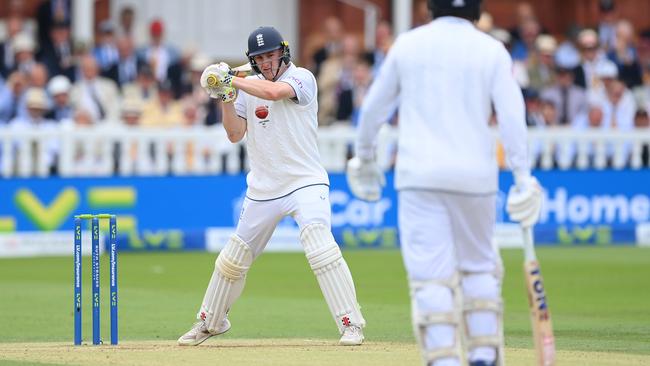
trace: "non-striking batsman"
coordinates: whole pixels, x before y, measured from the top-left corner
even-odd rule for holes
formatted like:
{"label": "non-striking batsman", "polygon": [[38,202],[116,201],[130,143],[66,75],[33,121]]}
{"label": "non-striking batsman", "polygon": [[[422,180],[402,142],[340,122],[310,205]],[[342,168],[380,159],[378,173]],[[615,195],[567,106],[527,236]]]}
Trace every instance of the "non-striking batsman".
{"label": "non-striking batsman", "polygon": [[91,220],[92,244],[91,256],[92,260],[92,272],[93,344],[98,345],[102,343],[100,329],[100,272],[99,223],[100,219],[109,219],[110,280],[111,344],[118,345],[118,316],[117,312],[118,306],[117,265],[117,221],[115,215],[105,214],[94,215],[90,214],[74,215],[74,345],[81,345],[82,341],[82,229],[82,220]]}

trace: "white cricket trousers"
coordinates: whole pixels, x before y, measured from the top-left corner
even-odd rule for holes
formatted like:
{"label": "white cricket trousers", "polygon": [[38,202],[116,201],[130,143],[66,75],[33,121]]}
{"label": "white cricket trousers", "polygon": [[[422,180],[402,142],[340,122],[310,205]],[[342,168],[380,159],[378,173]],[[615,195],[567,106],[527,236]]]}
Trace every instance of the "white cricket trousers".
{"label": "white cricket trousers", "polygon": [[[411,301],[421,314],[456,311],[461,311],[454,303],[453,290],[446,286],[434,283],[449,281],[459,275],[463,296],[469,298],[500,299],[500,283],[495,273],[501,266],[501,261],[498,253],[492,245],[496,211],[496,194],[475,195],[425,190],[401,190],[399,194],[398,216],[401,250],[410,284],[416,283],[430,283],[423,291],[417,291]],[[455,327],[448,325],[434,325],[427,328],[427,338],[423,340],[425,349],[433,350],[454,345]],[[472,314],[466,318],[469,331],[474,336],[496,334],[498,318],[495,313],[481,311]],[[496,356],[496,349],[483,347],[473,351],[469,356],[470,361],[479,360],[493,361]],[[436,362],[436,366],[459,365],[457,358],[444,358]],[[463,331],[463,327],[459,327],[459,331]]]}
{"label": "white cricket trousers", "polygon": [[253,251],[253,257],[256,258],[264,249],[272,235],[278,223],[286,216],[291,216],[299,226],[300,231],[309,224],[320,223],[331,229],[331,208],[329,198],[329,187],[325,185],[314,185],[301,188],[286,196],[268,201],[256,201],[245,197],[236,231],[236,235],[249,245]]}

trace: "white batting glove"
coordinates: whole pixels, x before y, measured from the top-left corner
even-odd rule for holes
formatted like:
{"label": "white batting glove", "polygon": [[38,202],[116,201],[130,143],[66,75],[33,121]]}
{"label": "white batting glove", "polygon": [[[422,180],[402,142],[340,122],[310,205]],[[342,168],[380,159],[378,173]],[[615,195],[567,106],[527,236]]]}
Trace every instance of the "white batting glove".
{"label": "white batting glove", "polygon": [[223,62],[210,65],[205,68],[200,78],[200,84],[212,98],[221,98],[220,94],[224,95],[229,94],[225,88],[232,88],[232,77],[229,65]]}
{"label": "white batting glove", "polygon": [[353,195],[360,199],[367,201],[378,201],[381,196],[381,191],[385,184],[385,178],[384,174],[374,160],[367,160],[354,157],[348,161],[347,168],[347,181]]}
{"label": "white batting glove", "polygon": [[517,181],[509,190],[507,201],[507,212],[512,220],[520,223],[522,227],[526,228],[531,227],[538,221],[540,214],[542,202],[542,189],[536,178],[532,176],[527,176],[515,180]]}

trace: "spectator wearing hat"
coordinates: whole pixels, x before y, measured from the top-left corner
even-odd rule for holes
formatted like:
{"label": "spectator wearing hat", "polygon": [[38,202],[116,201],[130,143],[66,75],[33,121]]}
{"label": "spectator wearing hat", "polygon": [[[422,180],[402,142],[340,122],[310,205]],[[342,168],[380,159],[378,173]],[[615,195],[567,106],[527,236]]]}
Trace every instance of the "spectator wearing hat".
{"label": "spectator wearing hat", "polygon": [[[9,123],[10,128],[15,130],[34,129],[45,131],[51,131],[56,129],[56,123],[44,117],[49,107],[49,101],[45,90],[41,88],[29,88],[25,93],[25,101],[28,113],[24,116],[19,116],[11,120]],[[31,155],[35,160],[33,166],[36,167],[38,163],[42,163],[50,174],[56,173],[56,163],[60,144],[57,139],[51,138],[43,142],[42,152],[32,151]],[[21,149],[28,149],[33,148],[30,146],[22,146]],[[21,141],[22,145],[30,143],[25,141]]]}
{"label": "spectator wearing hat", "polygon": [[541,94],[541,98],[553,104],[556,111],[556,119],[553,124],[564,125],[570,125],[581,114],[586,113],[586,94],[585,89],[574,84],[574,77],[572,60],[564,57],[558,54],[555,59],[555,81],[553,85],[542,90]]}
{"label": "spectator wearing hat", "polygon": [[15,58],[14,68],[10,71],[19,71],[29,73],[36,62],[35,55],[37,45],[32,37],[26,33],[21,32],[14,37],[13,44],[13,49]]}
{"label": "spectator wearing hat", "polygon": [[623,130],[630,130],[634,124],[634,118],[636,111],[636,104],[632,93],[625,85],[622,81],[615,78],[605,78],[603,81],[604,98],[602,98],[603,102],[604,126],[614,129]]}
{"label": "spectator wearing hat", "polygon": [[24,116],[17,116],[8,123],[13,124],[23,124],[29,126],[35,126],[47,123],[51,123],[55,122],[44,117],[49,108],[49,99],[44,89],[43,88],[29,88],[25,93],[25,103],[28,113]]}
{"label": "spectator wearing hat", "polygon": [[0,43],[0,76],[5,79],[7,78],[10,73],[14,68],[15,62],[15,51],[14,47],[15,37],[23,30],[23,19],[19,17],[11,17],[6,20],[6,26],[7,34],[5,40]]}
{"label": "spectator wearing hat", "polygon": [[143,106],[143,110],[141,124],[148,127],[170,127],[180,125],[183,120],[183,115],[181,103],[173,99],[173,91],[171,83],[167,80],[166,81],[159,83],[157,97],[152,99]]}
{"label": "spectator wearing hat", "polygon": [[[114,160],[115,164],[114,168],[115,172],[127,173],[131,173],[136,167],[140,170],[149,171],[145,168],[151,168],[150,157],[154,154],[149,147],[150,155],[145,159],[138,159],[138,150],[139,142],[135,140],[125,140],[127,141],[117,142],[114,148]],[[115,127],[121,130],[127,130],[137,128],[141,125],[142,109],[142,103],[139,99],[130,98],[123,101],[121,105],[121,119],[122,123]]]}
{"label": "spectator wearing hat", "polygon": [[109,69],[118,62],[119,58],[118,50],[114,33],[114,24],[109,20],[105,20],[100,23],[98,27],[98,31],[95,46],[92,52],[102,73]]}
{"label": "spectator wearing hat", "polygon": [[[618,73],[616,65],[612,62],[608,60],[604,60],[598,64],[596,72],[601,82],[600,87],[590,92],[589,98],[597,103],[601,105],[603,117],[602,122],[602,128],[609,130],[629,131],[633,128],[636,109],[634,97],[631,91],[627,88],[623,82],[617,79]],[[612,144],[608,144],[607,149],[607,155],[610,161],[614,154],[614,148]],[[628,155],[631,149],[631,145],[627,143],[624,147],[624,156]]]}
{"label": "spectator wearing hat", "polygon": [[74,116],[74,110],[70,100],[71,83],[69,79],[62,75],[57,75],[50,80],[47,87],[47,90],[52,101],[52,107],[45,116],[47,118],[59,122],[63,120],[72,120]]}
{"label": "spectator wearing hat", "polygon": [[599,97],[601,98],[606,96],[607,93],[610,89],[614,81],[618,80],[618,70],[615,64],[611,60],[605,59],[599,62],[596,66],[595,72],[595,76],[597,80],[595,83],[595,87],[588,91],[590,96]]}
{"label": "spectator wearing hat", "polygon": [[137,99],[125,99],[121,105],[121,118],[124,125],[132,127],[139,126],[141,122],[142,110],[142,102]]}
{"label": "spectator wearing hat", "polygon": [[75,107],[84,109],[91,113],[93,120],[98,121],[108,121],[113,122],[117,121],[119,114],[119,96],[117,86],[112,80],[99,76],[99,69],[96,61],[91,54],[82,55],[80,59],[81,78],[75,82],[71,91],[71,96],[72,102]]}
{"label": "spectator wearing hat", "polygon": [[581,62],[574,71],[575,75],[575,83],[580,86],[588,90],[590,90],[597,86],[597,82],[598,78],[596,74],[596,67],[601,59],[605,56],[600,52],[598,40],[598,35],[593,29],[583,29],[578,36],[578,43],[581,55]]}
{"label": "spectator wearing hat", "polygon": [[157,81],[161,82],[168,79],[168,67],[178,61],[179,55],[174,47],[164,44],[164,25],[161,19],[155,19],[150,24],[150,43],[139,51],[139,56],[149,64]]}
{"label": "spectator wearing hat", "polygon": [[133,42],[130,38],[124,37],[119,37],[116,44],[118,55],[118,60],[108,69],[101,73],[102,75],[114,81],[123,92],[124,85],[134,82],[138,76],[138,71],[144,66],[145,62],[138,58],[134,50]]}
{"label": "spectator wearing hat", "polygon": [[634,42],[635,33],[632,23],[626,20],[622,20],[616,23],[616,36],[614,48],[607,53],[607,57],[617,65],[619,78],[625,83],[628,88],[633,88],[642,84],[642,73],[641,66],[638,60],[638,54]]}
{"label": "spectator wearing hat", "polygon": [[544,34],[538,36],[535,42],[535,48],[530,54],[527,64],[527,70],[529,83],[527,87],[539,90],[541,90],[553,84],[555,75],[554,74],[554,55],[557,48],[557,42],[553,36]]}
{"label": "spectator wearing hat", "polygon": [[50,29],[50,42],[42,47],[38,54],[38,59],[47,66],[50,75],[64,75],[74,81],[75,75],[75,68],[73,60],[73,48],[71,39],[70,24],[66,22],[55,22]]}

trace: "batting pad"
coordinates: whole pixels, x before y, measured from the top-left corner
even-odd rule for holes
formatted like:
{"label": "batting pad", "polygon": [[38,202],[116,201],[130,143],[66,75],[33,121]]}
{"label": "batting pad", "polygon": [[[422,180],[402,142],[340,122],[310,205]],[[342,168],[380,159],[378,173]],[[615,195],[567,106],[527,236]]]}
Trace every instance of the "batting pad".
{"label": "batting pad", "polygon": [[[503,366],[504,362],[503,306],[502,302],[499,296],[501,283],[500,269],[495,272],[463,273],[463,285],[464,299],[463,310],[464,314],[466,346],[472,358],[492,360],[478,354],[488,355],[495,351],[496,366]],[[495,350],[489,353],[490,349]]]}
{"label": "batting pad", "polygon": [[356,292],[350,271],[329,229],[324,224],[310,224],[301,231],[301,242],[304,247],[307,259],[316,277],[322,292],[341,334],[346,326],[353,325],[361,327],[366,326],[356,298]]}
{"label": "batting pad", "polygon": [[430,365],[441,359],[455,359],[463,365],[462,339],[460,328],[462,321],[460,311],[462,300],[459,285],[458,275],[454,274],[452,278],[445,280],[410,280],[412,320],[415,336],[420,348],[424,365]]}
{"label": "batting pad", "polygon": [[252,249],[245,242],[234,234],[220,253],[215,262],[215,268],[204,297],[201,308],[197,317],[205,321],[209,332],[215,333],[219,328],[232,304],[241,295],[245,282],[246,274],[250,267],[253,261]]}

